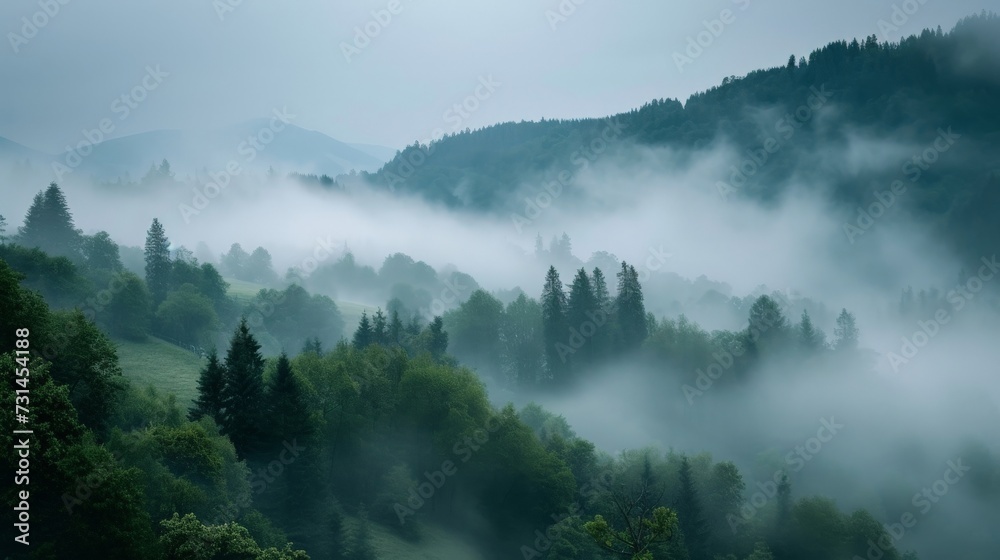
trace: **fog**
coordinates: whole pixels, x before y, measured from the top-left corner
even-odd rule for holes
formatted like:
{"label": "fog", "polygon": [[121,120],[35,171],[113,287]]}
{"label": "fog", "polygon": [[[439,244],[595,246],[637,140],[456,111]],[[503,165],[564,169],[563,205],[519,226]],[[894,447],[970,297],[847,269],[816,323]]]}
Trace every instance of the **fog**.
{"label": "fog", "polygon": [[[747,310],[727,303],[713,307],[696,304],[710,285],[727,298],[777,290],[789,299],[785,315],[794,324],[805,307],[814,312],[815,325],[831,336],[836,315],[842,307],[854,312],[870,362],[848,369],[818,360],[807,368],[777,361],[757,368],[750,383],[737,385],[723,373],[692,398],[683,385],[696,386],[697,372],[648,371],[642,363],[614,363],[592,373],[585,384],[560,397],[516,395],[491,386],[491,396],[498,406],[511,399],[521,406],[533,398],[567,419],[578,434],[610,452],[649,446],[692,453],[708,452],[717,460],[733,460],[745,471],[748,495],[787,463],[786,455],[815,436],[826,419],[844,426],[791,475],[794,497],[818,494],[834,498],[843,509],[866,507],[882,522],[897,521],[914,494],[941,478],[950,461],[961,460],[972,469],[910,529],[897,546],[937,558],[963,535],[965,545],[988,547],[991,522],[976,495],[977,482],[994,475],[975,471],[984,451],[999,454],[1000,386],[996,380],[998,321],[987,302],[996,302],[997,285],[988,280],[934,329],[898,319],[893,312],[903,287],[938,288],[943,295],[955,288],[964,263],[923,224],[912,222],[900,208],[891,208],[852,242],[843,225],[856,219],[855,209],[832,206],[816,170],[835,167],[848,174],[872,170],[890,175],[924,143],[879,140],[858,133],[836,148],[811,155],[774,201],[766,204],[718,188],[748,147],[724,144],[692,154],[625,146],[594,160],[557,194],[545,191],[545,177],[560,173],[558,167],[518,186],[514,211],[488,215],[451,210],[352,180],[346,188],[309,186],[295,180],[239,175],[209,200],[205,186],[176,183],[140,187],[100,186],[73,175],[61,183],[78,227],[88,234],[104,229],[121,245],[141,246],[152,218],[160,218],[172,243],[193,249],[202,241],[218,256],[233,243],[269,249],[279,274],[314,257],[320,266],[334,262],[347,250],[377,270],[385,256],[401,251],[441,271],[457,269],[472,275],[484,289],[495,291],[517,287],[538,298],[547,265],[533,256],[536,234],[545,240],[566,233],[581,264],[601,250],[634,264],[642,273],[647,308],[661,318],[683,312],[707,329],[744,329]],[[50,179],[23,171],[3,207],[13,230],[35,194]],[[915,354],[899,362],[905,342],[920,330],[926,334]],[[559,263],[564,283],[569,281],[573,263]]]}

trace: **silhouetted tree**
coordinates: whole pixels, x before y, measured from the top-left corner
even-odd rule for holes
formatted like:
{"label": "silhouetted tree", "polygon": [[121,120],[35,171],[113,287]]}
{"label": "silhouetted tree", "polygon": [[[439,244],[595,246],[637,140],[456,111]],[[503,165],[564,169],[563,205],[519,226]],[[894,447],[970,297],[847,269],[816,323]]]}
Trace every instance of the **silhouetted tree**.
{"label": "silhouetted tree", "polygon": [[171,267],[172,269],[169,247],[169,242],[165,234],[164,228],[155,217],[147,233],[144,253],[145,257],[145,277],[147,286],[149,290],[154,308],[165,300],[170,284]]}

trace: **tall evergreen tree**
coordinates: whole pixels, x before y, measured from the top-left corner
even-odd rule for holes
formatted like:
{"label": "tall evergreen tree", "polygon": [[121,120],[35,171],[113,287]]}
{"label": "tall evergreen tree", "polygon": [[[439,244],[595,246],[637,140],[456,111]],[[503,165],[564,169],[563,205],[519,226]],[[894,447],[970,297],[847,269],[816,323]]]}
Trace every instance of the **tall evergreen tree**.
{"label": "tall evergreen tree", "polygon": [[399,345],[402,343],[404,331],[404,326],[397,309],[393,309],[391,312],[391,318],[387,330],[387,342],[391,345]]}
{"label": "tall evergreen tree", "polygon": [[685,455],[681,461],[679,473],[679,495],[677,501],[677,512],[680,526],[691,560],[706,560],[708,556],[708,529],[703,514],[702,507],[692,474],[692,470],[688,459]]}
{"label": "tall evergreen tree", "polygon": [[849,312],[844,308],[836,320],[836,326],[834,332],[835,336],[834,349],[848,351],[857,349],[859,334],[854,315]]}
{"label": "tall evergreen tree", "polygon": [[230,437],[238,453],[243,457],[250,455],[258,450],[263,433],[265,406],[265,389],[263,377],[264,361],[260,353],[260,345],[250,332],[244,316],[234,334],[225,361],[224,387],[222,393],[222,418],[223,432]]}
{"label": "tall evergreen tree", "polygon": [[223,392],[225,384],[225,372],[223,366],[219,361],[216,349],[213,347],[210,351],[208,358],[208,364],[200,371],[198,383],[198,396],[188,415],[190,420],[195,421],[204,416],[208,416],[218,423],[222,424]]}
{"label": "tall evergreen tree", "polygon": [[313,337],[311,338],[307,338],[304,344],[301,352],[304,354],[312,353],[318,355],[322,355],[322,346],[321,342],[318,337]]}
{"label": "tall evergreen tree", "polygon": [[372,340],[374,344],[386,345],[388,340],[388,328],[386,316],[379,307],[373,317],[372,324]]}
{"label": "tall evergreen tree", "polygon": [[155,217],[148,231],[145,246],[145,275],[154,308],[160,304],[166,297],[170,284],[170,275],[172,266],[169,248],[169,243],[162,225]]}
{"label": "tall evergreen tree", "polygon": [[748,319],[748,327],[746,333],[748,351],[753,354],[757,354],[762,350],[784,347],[788,338],[789,330],[789,325],[777,301],[769,295],[760,295],[751,306]]}
{"label": "tall evergreen tree", "polygon": [[439,360],[446,354],[448,343],[448,334],[444,329],[443,318],[436,315],[428,327],[428,349],[435,360]]}
{"label": "tall evergreen tree", "polygon": [[[567,303],[567,309],[566,316],[568,325],[571,329],[575,329],[585,337],[583,345],[573,356],[570,366],[578,368],[591,363],[594,355],[593,340],[597,327],[592,317],[596,317],[597,305],[597,300],[595,292],[585,269],[581,268],[577,273],[571,285]],[[595,325],[593,333],[589,327],[583,327],[587,323]]]}
{"label": "tall evergreen tree", "polygon": [[566,316],[568,303],[559,275],[554,266],[550,266],[546,276],[541,298],[543,334],[547,367],[548,373],[553,383],[561,384],[568,382],[569,360],[573,350],[567,345],[569,335],[569,329]]}
{"label": "tall evergreen tree", "polygon": [[275,375],[268,394],[269,417],[268,422],[272,437],[272,445],[280,445],[283,440],[295,438],[305,439],[312,435],[312,429],[302,387],[295,375],[287,355],[283,352],[279,356],[276,363]]}
{"label": "tall evergreen tree", "polygon": [[815,352],[821,349],[825,346],[825,336],[822,331],[815,329],[808,312],[804,310],[802,314],[801,320],[797,328],[798,334],[798,340],[800,347],[809,352]]}
{"label": "tall evergreen tree", "polygon": [[66,256],[74,259],[79,258],[81,245],[81,234],[76,229],[64,195],[61,189],[53,181],[44,192],[39,192],[34,198],[19,234],[19,244],[29,247],[37,247],[53,256]]}
{"label": "tall evergreen tree", "polygon": [[371,322],[368,317],[366,311],[363,311],[361,320],[353,336],[353,345],[359,349],[363,349],[370,345],[374,342],[374,331]]}
{"label": "tall evergreen tree", "polygon": [[623,261],[621,269],[617,275],[618,281],[618,291],[615,303],[615,308],[617,323],[620,333],[622,350],[627,351],[638,349],[648,335],[648,325],[641,286],[635,268]]}
{"label": "tall evergreen tree", "polygon": [[6,228],[7,224],[6,220],[3,215],[0,215],[0,245],[3,245],[6,241]]}

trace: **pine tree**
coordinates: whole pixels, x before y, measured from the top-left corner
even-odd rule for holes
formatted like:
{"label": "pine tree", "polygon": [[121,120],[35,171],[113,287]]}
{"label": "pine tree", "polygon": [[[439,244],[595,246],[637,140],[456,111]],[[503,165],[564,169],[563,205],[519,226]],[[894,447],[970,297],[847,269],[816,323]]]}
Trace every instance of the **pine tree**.
{"label": "pine tree", "polygon": [[591,331],[590,327],[584,328],[585,323],[595,324],[592,317],[596,317],[597,305],[596,295],[585,269],[581,268],[577,273],[571,285],[568,299],[566,316],[569,327],[576,330],[586,337],[583,345],[573,357],[571,364],[577,368],[591,363],[594,352],[592,336],[596,333],[596,323],[594,327],[595,331]]}
{"label": "pine tree", "polygon": [[428,336],[428,349],[432,356],[436,360],[441,360],[444,356],[446,352],[448,344],[448,334],[444,329],[443,318],[436,315],[428,327],[429,338]]}
{"label": "pine tree", "polygon": [[314,337],[312,338],[307,338],[304,344],[302,349],[302,353],[305,354],[312,353],[318,355],[322,355],[322,345],[318,337]]}
{"label": "pine tree", "polygon": [[353,336],[353,344],[356,349],[363,349],[365,348],[374,342],[374,331],[366,311],[363,311],[362,317],[358,326]]}
{"label": "pine tree", "polygon": [[387,321],[385,316],[379,307],[373,317],[372,326],[372,340],[374,344],[386,345],[388,341],[388,336]]}
{"label": "pine tree", "polygon": [[3,215],[0,215],[0,245],[4,244],[6,240],[6,228],[7,222]]}
{"label": "pine tree", "polygon": [[541,298],[542,312],[543,335],[548,373],[553,383],[561,384],[567,382],[569,369],[568,358],[572,354],[572,350],[567,344],[569,332],[566,315],[568,303],[559,275],[554,266],[550,266],[546,276]]}
{"label": "pine tree", "polygon": [[399,315],[398,310],[392,310],[391,315],[391,319],[389,323],[387,332],[388,344],[393,345],[401,345],[404,331],[404,327]]}
{"label": "pine tree", "polygon": [[848,351],[857,349],[859,337],[859,331],[856,325],[854,316],[844,308],[836,321],[836,326],[834,330],[835,339],[834,346],[836,350]]}
{"label": "pine tree", "polygon": [[39,191],[34,197],[24,219],[24,224],[19,228],[17,241],[21,245],[27,247],[39,247],[44,242],[45,236],[44,226],[45,218],[45,199],[43,191]]}
{"label": "pine tree", "polygon": [[208,364],[200,371],[198,385],[198,396],[188,415],[190,420],[196,421],[203,416],[208,416],[218,423],[222,424],[222,398],[225,381],[225,370],[219,361],[216,349],[212,348],[208,357]]}
{"label": "pine tree", "polygon": [[684,536],[684,540],[688,548],[691,560],[704,560],[708,558],[708,529],[702,513],[702,509],[697,491],[695,487],[690,464],[688,459],[685,455],[681,461],[679,476],[680,487],[679,491],[677,511],[680,526]]}
{"label": "pine tree", "polygon": [[158,306],[166,297],[170,284],[170,274],[172,267],[169,248],[169,242],[165,234],[162,224],[155,217],[148,231],[145,246],[145,272],[146,282],[150,292],[154,308]]}
{"label": "pine tree", "polygon": [[294,438],[307,439],[312,433],[308,413],[301,385],[295,375],[290,362],[286,354],[282,351],[277,360],[275,374],[273,382],[270,387],[268,394],[269,417],[268,422],[272,437],[272,445],[280,445],[281,441]]}
{"label": "pine tree", "polygon": [[613,336],[613,325],[611,319],[614,307],[605,276],[599,267],[595,267],[592,274],[592,283],[594,294],[597,319],[594,321],[604,323],[597,325],[597,330],[591,341],[593,358],[600,360],[607,358],[611,352]]}
{"label": "pine tree", "polygon": [[618,292],[615,302],[616,317],[621,336],[622,350],[627,351],[638,349],[648,335],[648,325],[640,283],[635,268],[623,261],[621,271],[617,274],[618,282]]}
{"label": "pine tree", "polygon": [[265,389],[263,377],[264,361],[260,353],[260,345],[250,332],[244,316],[234,334],[225,361],[224,387],[222,393],[223,412],[222,417],[223,432],[228,435],[241,457],[246,457],[258,450],[263,432],[265,405]]}
{"label": "pine tree", "polygon": [[81,245],[81,234],[76,229],[64,195],[61,189],[53,181],[44,192],[40,192],[36,195],[25,219],[25,225],[21,228],[19,243],[27,247],[37,247],[53,256],[65,256],[74,259],[78,258]]}
{"label": "pine tree", "polygon": [[801,348],[809,352],[815,352],[821,349],[825,346],[825,335],[814,327],[808,312],[804,310],[798,328],[798,340]]}

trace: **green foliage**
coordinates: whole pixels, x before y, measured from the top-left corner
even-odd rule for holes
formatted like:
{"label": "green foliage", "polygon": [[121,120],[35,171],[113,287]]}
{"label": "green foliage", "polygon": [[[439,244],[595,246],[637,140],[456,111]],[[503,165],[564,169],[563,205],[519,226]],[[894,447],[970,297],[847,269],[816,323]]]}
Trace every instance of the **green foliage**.
{"label": "green foliage", "polygon": [[620,345],[622,350],[629,351],[639,348],[648,335],[648,327],[642,292],[638,274],[633,266],[623,262],[621,269],[617,274],[618,280],[618,291],[615,301],[615,313],[617,322],[621,335]]}
{"label": "green foliage", "polygon": [[321,344],[332,346],[343,336],[344,322],[339,309],[331,298],[321,295],[311,295],[303,288],[295,283],[282,290],[261,290],[247,309],[248,316],[251,317],[255,331],[263,331],[272,336],[277,343],[277,347],[267,348],[269,355],[300,348],[309,338],[316,338]]}
{"label": "green foliage", "polygon": [[67,257],[73,260],[80,260],[81,235],[75,228],[64,194],[54,181],[45,191],[37,193],[26,215],[24,225],[20,228],[17,242],[25,247],[38,248],[51,255]]}
{"label": "green foliage", "polygon": [[843,309],[837,319],[835,330],[834,329],[835,340],[833,345],[835,350],[846,351],[852,351],[857,349],[859,333],[853,314],[849,313],[846,309]]}
{"label": "green foliage", "polygon": [[118,361],[116,347],[107,336],[78,310],[73,312],[57,312],[50,316],[56,351],[52,359],[52,375],[55,380],[66,385],[69,389],[70,398],[83,424],[99,432],[106,426],[114,405],[126,385]]}
{"label": "green foliage", "polygon": [[100,318],[102,323],[106,324],[110,332],[117,336],[131,340],[141,341],[146,339],[152,318],[151,307],[151,297],[142,279],[130,272],[122,272],[116,276],[119,288],[115,293]]}
{"label": "green foliage", "polygon": [[159,540],[164,552],[164,560],[308,560],[309,556],[302,551],[294,550],[288,544],[281,551],[275,548],[261,549],[245,527],[233,522],[217,525],[205,526],[194,514],[187,514],[182,517],[175,513],[171,518],[161,522],[163,533]]}
{"label": "green foliage", "polygon": [[501,368],[509,385],[525,389],[536,386],[544,372],[545,360],[545,349],[542,325],[542,309],[536,300],[529,298],[522,293],[513,301],[508,304],[501,319],[500,337],[501,353]]}
{"label": "green foliage", "polygon": [[263,378],[264,361],[260,353],[260,345],[250,332],[245,319],[240,322],[233,336],[224,363],[225,381],[221,397],[223,410],[222,419],[223,432],[229,436],[241,457],[259,449],[264,433],[264,425],[266,408],[265,389]]}
{"label": "green foliage", "polygon": [[152,298],[153,304],[157,307],[166,297],[170,284],[171,268],[170,245],[162,225],[155,217],[147,233],[144,252],[145,264],[145,279]]}
{"label": "green foliage", "polygon": [[465,364],[490,374],[496,375],[495,367],[500,363],[501,349],[501,329],[504,310],[503,304],[493,296],[482,290],[476,290],[457,310],[450,312],[444,317],[446,330],[451,334],[449,341],[453,355]]}
{"label": "green foliage", "polygon": [[205,296],[192,284],[184,284],[178,290],[170,292],[157,308],[156,313],[156,319],[158,330],[166,336],[183,344],[199,346],[207,342],[209,330],[214,329],[220,322],[210,299]]}
{"label": "green foliage", "polygon": [[545,345],[545,354],[548,376],[553,383],[564,384],[568,383],[569,367],[568,358],[569,350],[566,344],[569,334],[569,327],[566,316],[568,303],[560,277],[554,266],[550,266],[545,279],[541,299],[543,340]]}

